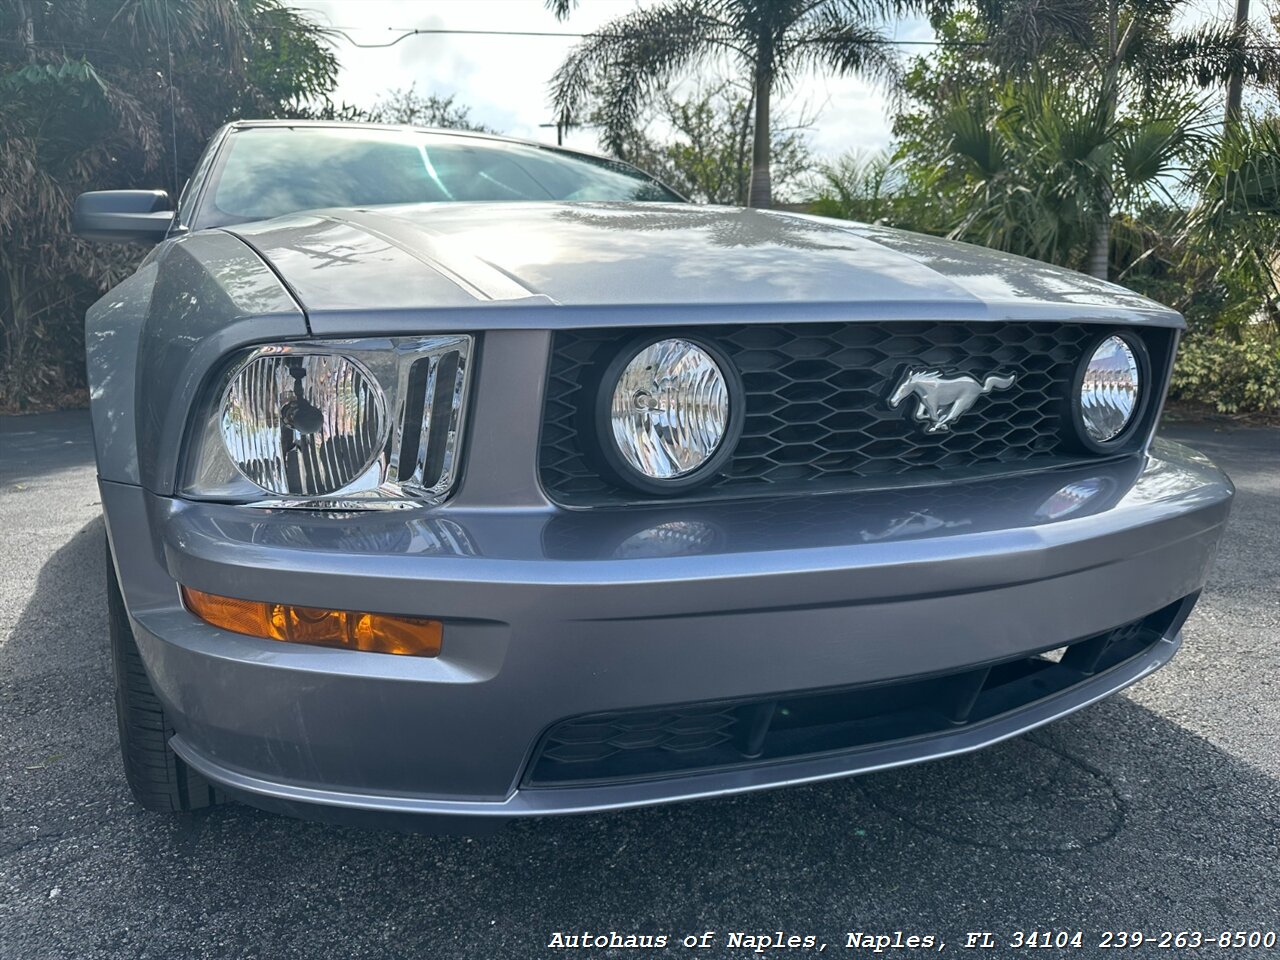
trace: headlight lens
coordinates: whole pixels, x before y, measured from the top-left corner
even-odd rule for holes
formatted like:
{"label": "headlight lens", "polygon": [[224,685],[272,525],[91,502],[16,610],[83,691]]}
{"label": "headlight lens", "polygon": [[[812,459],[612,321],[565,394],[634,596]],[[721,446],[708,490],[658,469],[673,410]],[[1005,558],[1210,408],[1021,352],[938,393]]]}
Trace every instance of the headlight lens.
{"label": "headlight lens", "polygon": [[231,461],[244,477],[268,492],[279,495],[324,496],[348,486],[368,470],[385,446],[387,430],[385,400],[373,376],[353,359],[327,354],[263,355],[249,361],[234,376],[224,394],[221,412],[221,437]]}
{"label": "headlight lens", "polygon": [[1133,348],[1120,336],[1109,336],[1096,347],[1085,368],[1080,388],[1079,401],[1083,425],[1088,437],[1097,443],[1107,443],[1122,434],[1130,423],[1137,409],[1142,386],[1138,361]]}
{"label": "headlight lens", "polygon": [[226,373],[209,386],[196,411],[181,490],[184,497],[304,509],[345,510],[409,507],[417,503],[442,501],[456,485],[465,420],[472,341],[471,336],[440,334],[430,336],[306,341],[259,346],[229,360]]}
{"label": "headlight lens", "polygon": [[610,408],[611,436],[624,462],[641,475],[654,480],[674,480],[691,474],[708,462],[721,446],[729,429],[730,397],[725,374],[708,351],[686,339],[665,339],[643,347],[624,367],[613,390]]}

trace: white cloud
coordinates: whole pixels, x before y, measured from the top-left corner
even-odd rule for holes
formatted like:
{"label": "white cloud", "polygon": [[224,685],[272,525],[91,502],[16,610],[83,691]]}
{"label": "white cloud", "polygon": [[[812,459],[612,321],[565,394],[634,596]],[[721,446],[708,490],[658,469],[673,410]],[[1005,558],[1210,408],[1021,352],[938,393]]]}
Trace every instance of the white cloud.
{"label": "white cloud", "polygon": [[[339,35],[335,48],[342,66],[334,99],[367,106],[387,90],[416,84],[421,93],[456,94],[459,102],[469,106],[475,119],[510,135],[553,142],[554,130],[538,126],[553,119],[547,100],[547,82],[576,40],[564,37],[512,37],[452,34],[411,36],[383,49],[362,49]],[[635,7],[638,0],[593,0],[582,4],[566,23],[560,23],[537,0],[290,0],[294,6],[313,11],[322,23],[343,29],[359,44],[387,43],[409,28],[586,32]],[[794,117],[804,111],[817,117],[810,141],[816,153],[827,157],[848,149],[873,150],[886,146],[891,138],[884,93],[862,79],[809,76],[779,98],[779,110]],[[926,22],[918,20],[900,22],[894,30],[898,39],[927,39],[932,35]],[[570,133],[568,144],[596,150],[595,133],[579,130]],[[916,48],[906,47],[908,57]]]}

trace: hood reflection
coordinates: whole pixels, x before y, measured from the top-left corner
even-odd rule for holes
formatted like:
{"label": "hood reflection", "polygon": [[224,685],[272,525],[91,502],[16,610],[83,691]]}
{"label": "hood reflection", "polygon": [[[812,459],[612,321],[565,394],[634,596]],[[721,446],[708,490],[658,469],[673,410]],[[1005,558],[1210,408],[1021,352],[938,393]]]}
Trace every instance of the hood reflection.
{"label": "hood reflection", "polygon": [[751,208],[698,207],[690,205],[579,203],[558,209],[554,215],[561,220],[600,230],[650,232],[693,232],[713,246],[730,248],[783,247],[801,250],[850,250],[857,246],[847,225],[799,218]]}
{"label": "hood reflection", "polygon": [[607,560],[680,557],[718,553],[798,549],[858,543],[885,543],[1042,525],[1088,516],[1109,509],[1134,483],[1144,463],[1136,456],[1101,469],[1050,472],[945,485],[778,499],[691,504],[682,508],[664,507],[585,511],[559,515],[547,522],[543,532],[543,552],[554,558]]}
{"label": "hood reflection", "polygon": [[406,519],[401,515],[382,515],[367,512],[329,513],[321,517],[310,516],[304,523],[288,516],[267,515],[259,519],[219,518],[212,521],[213,525],[228,538],[266,546],[306,549],[318,549],[359,554],[391,554],[433,556],[477,556],[476,546],[465,528],[453,520],[442,518]]}
{"label": "hood reflection", "polygon": [[[1152,448],[1153,455],[1143,473],[1126,493],[1121,502],[1128,504],[1146,504],[1158,502],[1172,497],[1185,498],[1187,486],[1196,486],[1204,471],[1216,471],[1216,467],[1203,455],[1181,444],[1157,438]],[[1206,490],[1204,496],[1211,496],[1211,491]]]}
{"label": "hood reflection", "polygon": [[894,518],[881,528],[874,530],[864,529],[861,534],[863,541],[875,541],[907,538],[918,535],[932,533],[942,529],[950,529],[972,525],[971,517],[955,520],[946,520],[935,516],[926,510],[915,510],[904,516]]}
{"label": "hood reflection", "polygon": [[718,528],[704,521],[689,520],[685,521],[670,521],[646,528],[625,538],[614,551],[613,556],[618,559],[690,556],[709,552],[722,537]]}
{"label": "hood reflection", "polygon": [[677,560],[690,557],[846,546],[859,543],[880,548],[890,544],[1050,526],[1176,496],[1181,503],[1189,497],[1221,495],[1222,481],[1215,469],[1175,456],[1161,460],[1158,442],[1151,457],[1133,457],[1104,464],[934,486],[754,500],[523,514],[434,511],[430,514],[362,512],[315,514],[206,505],[186,511],[205,536],[231,542],[362,557],[380,556],[533,560],[550,559],[603,562]]}
{"label": "hood reflection", "polygon": [[1079,481],[1075,481],[1062,487],[1044,502],[1036,511],[1035,516],[1050,521],[1055,521],[1077,512],[1090,500],[1097,496],[1109,487],[1111,483],[1107,478],[1092,477]]}

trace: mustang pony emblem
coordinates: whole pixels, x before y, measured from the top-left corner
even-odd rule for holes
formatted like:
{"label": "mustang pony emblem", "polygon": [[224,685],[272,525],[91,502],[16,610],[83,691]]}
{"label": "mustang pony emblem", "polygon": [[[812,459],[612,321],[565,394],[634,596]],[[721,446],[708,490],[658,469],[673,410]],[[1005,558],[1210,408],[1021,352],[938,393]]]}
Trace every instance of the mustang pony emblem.
{"label": "mustang pony emblem", "polygon": [[926,433],[947,432],[955,421],[972,407],[978,398],[995,390],[1008,389],[1015,381],[1015,375],[990,375],[981,382],[967,375],[944,377],[939,370],[908,370],[888,400],[889,407],[895,408],[911,394],[915,393],[918,402],[913,416],[918,420],[927,422]]}

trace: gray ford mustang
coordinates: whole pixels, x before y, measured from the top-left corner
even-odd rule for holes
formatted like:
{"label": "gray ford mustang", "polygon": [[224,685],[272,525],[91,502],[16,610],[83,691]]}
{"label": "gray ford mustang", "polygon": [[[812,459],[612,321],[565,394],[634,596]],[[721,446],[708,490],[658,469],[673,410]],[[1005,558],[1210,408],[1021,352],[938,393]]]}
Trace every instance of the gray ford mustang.
{"label": "gray ford mustang", "polygon": [[633,167],[599,157],[475,134],[338,124],[232,123],[213,139],[176,206],[158,191],[86,193],[74,219],[86,238],[155,243],[141,267],[89,310],[87,345],[96,454],[110,547],[110,625],[124,766],[136,799],[149,809],[193,810],[228,796],[300,816],[472,829],[511,817],[620,808],[827,779],[969,751],[1057,719],[1143,678],[1173,657],[1230,510],[1231,482],[1199,453],[1153,438],[1183,320],[1174,312],[1117,286],[1025,259],[890,229],[794,214],[693,205]]}

